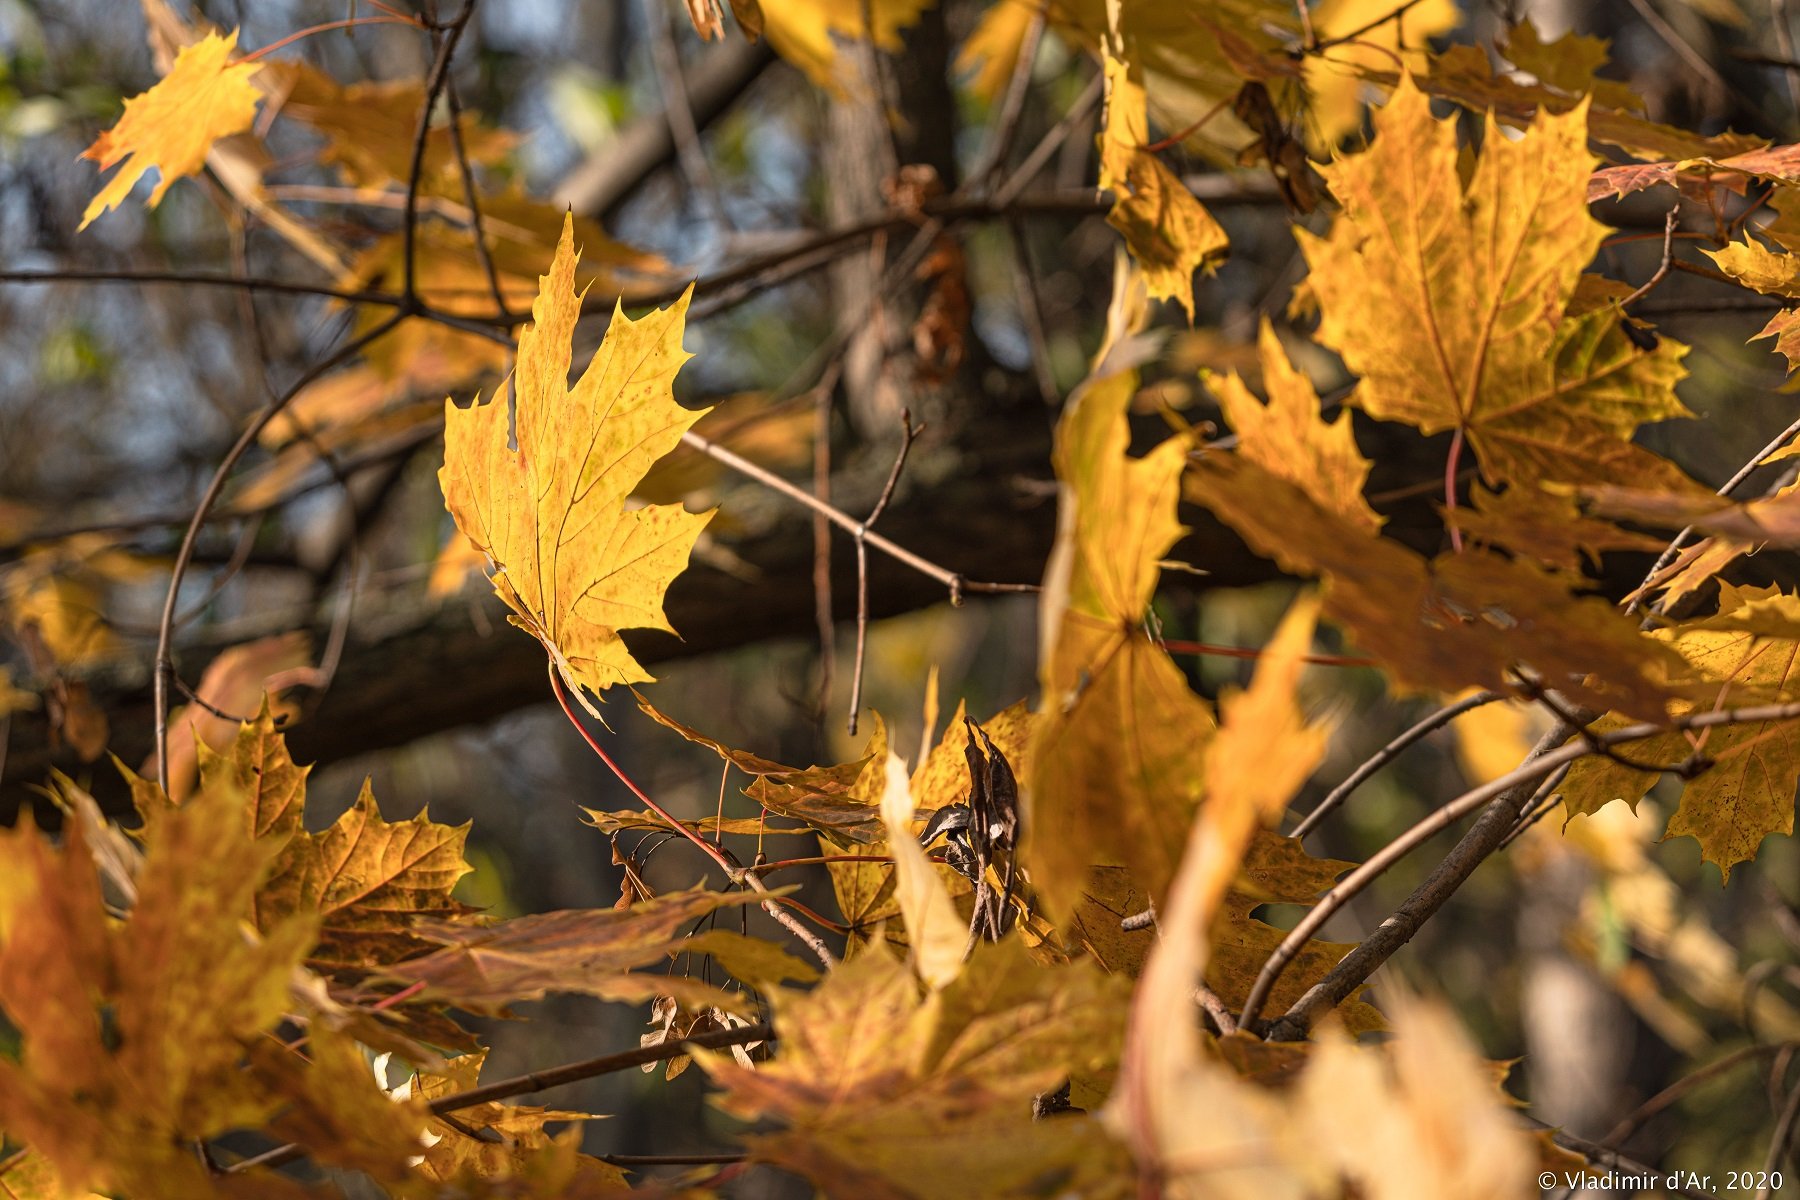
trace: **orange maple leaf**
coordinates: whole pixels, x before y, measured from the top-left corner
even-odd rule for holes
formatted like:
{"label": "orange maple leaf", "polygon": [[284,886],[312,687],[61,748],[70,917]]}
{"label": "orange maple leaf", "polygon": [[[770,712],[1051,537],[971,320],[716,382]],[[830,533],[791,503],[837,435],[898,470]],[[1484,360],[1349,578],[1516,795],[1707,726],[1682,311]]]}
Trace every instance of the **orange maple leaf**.
{"label": "orange maple leaf", "polygon": [[87,205],[80,228],[84,228],[103,212],[119,206],[151,167],[161,175],[148,203],[154,209],[172,183],[179,178],[198,172],[216,141],[251,128],[260,95],[248,80],[262,68],[260,63],[228,61],[237,43],[237,32],[227,35],[211,34],[180,51],[169,74],[151,89],[126,101],[120,121],[99,136],[80,156],[98,162],[103,171],[126,159],[124,166]]}

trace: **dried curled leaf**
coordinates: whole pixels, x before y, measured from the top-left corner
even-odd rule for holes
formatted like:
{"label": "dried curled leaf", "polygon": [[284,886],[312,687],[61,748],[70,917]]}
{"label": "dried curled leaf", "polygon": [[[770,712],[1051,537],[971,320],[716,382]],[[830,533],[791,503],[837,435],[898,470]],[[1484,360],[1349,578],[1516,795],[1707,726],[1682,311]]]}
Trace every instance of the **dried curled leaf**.
{"label": "dried curled leaf", "polygon": [[[704,412],[685,409],[673,402],[672,379],[687,357],[680,343],[691,289],[672,306],[632,321],[619,306],[599,350],[575,387],[568,387],[572,335],[582,301],[573,288],[577,261],[570,218],[533,308],[533,324],[521,334],[511,408],[496,396],[465,410],[446,400],[446,459],[438,478],[457,526],[494,561],[494,589],[513,611],[512,621],[540,639],[568,687],[588,709],[606,687],[652,680],[618,636],[621,628],[671,629],[663,608],[663,592],[685,565],[693,545],[712,513],[691,514],[676,503],[626,509],[625,499],[653,465]],[[516,419],[517,450],[509,444]]]}
{"label": "dried curled leaf", "polygon": [[1547,684],[1596,707],[1620,709],[1646,720],[1664,720],[1669,702],[1680,695],[1680,661],[1665,645],[1641,635],[1636,623],[1600,597],[1572,595],[1567,581],[1525,561],[1478,550],[1427,559],[1389,539],[1368,537],[1291,484],[1238,455],[1213,452],[1194,465],[1187,478],[1188,493],[1241,535],[1252,549],[1294,573],[1327,577],[1324,611],[1404,684],[1450,692],[1472,685],[1506,690],[1516,683],[1515,667],[1527,665]]}
{"label": "dried curled leaf", "polygon": [[236,31],[224,36],[212,32],[192,46],[182,49],[166,77],[146,92],[127,100],[120,120],[83,151],[82,157],[98,162],[103,171],[125,159],[124,167],[102,188],[85,209],[80,229],[124,201],[140,178],[154,167],[161,176],[148,202],[154,209],[174,180],[199,171],[216,141],[251,128],[260,94],[249,79],[259,71],[261,63],[229,63],[238,38]]}

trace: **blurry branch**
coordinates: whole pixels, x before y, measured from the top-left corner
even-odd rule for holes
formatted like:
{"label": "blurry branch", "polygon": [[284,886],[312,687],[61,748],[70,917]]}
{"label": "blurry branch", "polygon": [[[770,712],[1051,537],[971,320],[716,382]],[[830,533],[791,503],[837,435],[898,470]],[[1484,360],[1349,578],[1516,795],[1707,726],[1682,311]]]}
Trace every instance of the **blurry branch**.
{"label": "blurry branch", "polygon": [[153,668],[153,739],[159,787],[169,794],[167,735],[170,678],[174,675],[173,632],[181,585],[200,533],[237,462],[273,420],[311,383],[364,350],[400,325],[407,314],[419,305],[416,282],[418,195],[433,110],[448,81],[451,62],[461,36],[473,16],[478,0],[465,0],[454,19],[434,32],[435,56],[425,86],[425,97],[413,140],[403,227],[404,290],[401,303],[390,315],[316,364],[284,393],[272,399],[236,441],[215,470],[193,514],[176,555],[163,604]]}
{"label": "blurry branch", "polygon": [[1662,1090],[1621,1119],[1602,1141],[1604,1146],[1615,1147],[1622,1143],[1647,1122],[1694,1089],[1745,1062],[1772,1056],[1797,1047],[1793,1041],[1750,1045],[1684,1076]]}
{"label": "blurry branch", "polygon": [[1465,713],[1503,698],[1500,693],[1484,691],[1452,704],[1437,709],[1397,736],[1357,768],[1326,796],[1314,810],[1295,827],[1290,836],[1298,839],[1303,838],[1314,829],[1368,779],[1412,745]]}
{"label": "blurry branch", "polygon": [[[553,202],[581,214],[604,218],[652,174],[676,159],[680,147],[669,114],[659,111],[636,119],[597,149],[558,184],[553,191]],[[776,58],[765,39],[754,44],[742,39],[730,39],[708,52],[684,76],[685,107],[697,132],[726,112]]]}
{"label": "blurry branch", "polygon": [[[1559,722],[1539,740],[1522,766],[1447,803],[1397,837],[1333,887],[1306,914],[1264,965],[1246,1002],[1241,1024],[1250,1029],[1285,967],[1319,928],[1351,899],[1413,849],[1469,813],[1482,809],[1480,818],[1401,907],[1294,1004],[1266,1033],[1268,1040],[1302,1040],[1319,1017],[1334,1008],[1415,934],[1484,859],[1498,848],[1533,797],[1537,781],[1576,759],[1597,753],[1603,748],[1644,740],[1670,730],[1800,719],[1800,702],[1693,713],[1662,723],[1637,723],[1564,745],[1577,731],[1569,722]],[[1591,722],[1598,714],[1583,710],[1569,715],[1582,722]],[[1684,763],[1666,769],[1688,769]]]}

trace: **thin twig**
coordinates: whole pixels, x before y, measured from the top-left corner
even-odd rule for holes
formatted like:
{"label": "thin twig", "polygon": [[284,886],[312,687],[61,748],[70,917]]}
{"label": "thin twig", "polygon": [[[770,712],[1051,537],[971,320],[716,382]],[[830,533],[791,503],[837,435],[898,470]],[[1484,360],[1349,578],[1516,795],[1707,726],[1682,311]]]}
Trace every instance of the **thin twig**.
{"label": "thin twig", "polygon": [[686,824],[676,818],[651,797],[623,770],[578,717],[572,704],[568,689],[556,664],[551,661],[548,672],[556,699],[569,721],[594,753],[633,794],[673,830],[698,848],[730,877],[736,877],[741,866],[728,856],[729,852],[705,840]]}
{"label": "thin twig", "polygon": [[1742,93],[1720,74],[1718,70],[1646,0],[1629,0],[1630,4],[1661,41],[1698,74],[1712,83],[1722,91],[1739,100],[1744,100]]}
{"label": "thin twig", "polygon": [[858,600],[856,637],[847,732],[852,736],[857,734],[862,691],[869,610],[867,541],[870,529],[888,506],[914,441],[923,428],[912,426],[910,410],[902,409],[902,442],[884,486],[870,514],[855,531],[854,538],[856,552]]}
{"label": "thin twig", "polygon": [[[835,629],[831,575],[831,544],[830,521],[822,512],[814,511],[812,523],[814,614],[820,647],[818,694],[814,717],[816,723],[822,725],[827,708],[835,670]],[[813,390],[814,415],[813,494],[822,504],[829,505],[831,500],[831,421],[835,392],[842,365],[841,358],[834,361]]]}
{"label": "thin twig", "polygon": [[[1800,435],[1800,420],[1795,420],[1746,462],[1715,491],[1720,497],[1728,497],[1772,454]],[[1625,610],[1628,615],[1640,608],[1647,590],[1656,578],[1675,558],[1694,531],[1692,526],[1687,526],[1677,533],[1647,573]]]}
{"label": "thin twig", "polygon": [[1674,238],[1679,219],[1680,207],[1678,202],[1666,215],[1662,256],[1659,267],[1645,283],[1620,302],[1621,310],[1628,308],[1659,285],[1669,273],[1674,262]]}
{"label": "thin twig", "polygon": [[[684,1055],[694,1048],[713,1049],[771,1040],[775,1032],[770,1024],[760,1023],[732,1028],[717,1029],[630,1050],[505,1079],[440,1097],[429,1104],[432,1112],[439,1115],[548,1089]],[[292,1142],[226,1168],[226,1173],[238,1173],[257,1168],[273,1168],[307,1156],[308,1148]]]}
{"label": "thin twig", "polygon": [[553,690],[563,712],[590,748],[627,788],[674,831],[699,848],[735,882],[741,882],[764,896],[761,907],[805,944],[828,970],[835,967],[837,960],[823,941],[790,914],[776,905],[767,888],[758,875],[744,870],[722,845],[707,842],[685,823],[677,819],[644,791],[619,765],[580,720],[573,708],[567,688],[555,663],[551,661],[548,668]]}
{"label": "thin twig", "polygon": [[1695,1088],[1729,1071],[1741,1063],[1771,1056],[1800,1044],[1792,1042],[1750,1045],[1690,1073],[1667,1086],[1621,1119],[1600,1143],[1612,1148],[1622,1143],[1646,1123]]}
{"label": "thin twig", "polygon": [[1568,772],[1568,768],[1564,767],[1543,778],[1533,795],[1522,808],[1522,815],[1498,846],[1497,851],[1506,849],[1557,808],[1562,803],[1557,791]]}
{"label": "thin twig", "polygon": [[[1239,1025],[1250,1029],[1275,982],[1300,949],[1331,916],[1410,851],[1472,811],[1486,810],[1434,871],[1382,925],[1307,992],[1266,1033],[1271,1040],[1299,1040],[1319,1016],[1333,1008],[1411,937],[1503,840],[1529,802],[1538,781],[1548,774],[1594,752],[1585,742],[1566,743],[1575,730],[1561,722],[1538,741],[1525,764],[1458,797],[1414,825],[1327,891],[1269,958],[1252,989]],[[1690,713],[1661,724],[1641,722],[1595,735],[1601,744],[1609,746],[1639,741],[1676,729],[1699,729],[1800,718],[1800,702]]]}
{"label": "thin twig", "polygon": [[1358,40],[1382,25],[1401,18],[1412,8],[1423,0],[1404,0],[1397,7],[1383,16],[1373,19],[1361,26],[1342,35],[1312,44],[1309,49],[1314,54]]}
{"label": "thin twig", "polygon": [[1774,1180],[1779,1176],[1779,1169],[1792,1144],[1796,1128],[1800,1125],[1800,1082],[1796,1084],[1790,1092],[1770,1141],[1763,1165],[1760,1185],[1756,1194],[1756,1200],[1767,1200],[1772,1193]]}
{"label": "thin twig", "polygon": [[690,188],[703,196],[714,217],[728,229],[731,225],[729,211],[719,193],[700,141],[700,132],[690,103],[678,45],[673,34],[669,11],[661,0],[645,0],[644,9],[651,45],[653,69],[664,104],[664,112],[682,171]]}
{"label": "thin twig", "polygon": [[1412,745],[1466,713],[1504,698],[1500,692],[1484,691],[1434,711],[1398,735],[1357,768],[1326,796],[1316,808],[1295,827],[1290,836],[1298,840],[1309,834],[1367,780]]}
{"label": "thin twig", "polygon": [[428,146],[432,112],[448,80],[450,66],[459,40],[475,10],[477,0],[466,0],[459,13],[434,36],[436,55],[426,81],[423,104],[413,142],[409,169],[402,231],[403,295],[410,299],[417,298],[416,276],[418,208],[425,154]]}
{"label": "thin twig", "polygon": [[462,109],[456,85],[451,81],[444,90],[449,112],[449,138],[459,173],[469,213],[468,224],[476,255],[488,284],[497,312],[507,312],[508,305],[497,269],[486,241],[483,216],[479,203],[472,167],[467,152],[461,128]]}
{"label": "thin twig", "polygon": [[1014,260],[1015,293],[1021,321],[1027,335],[1033,372],[1040,396],[1046,406],[1053,408],[1060,398],[1052,366],[1048,344],[1036,292],[1036,277],[1022,229],[1017,221],[1008,220],[1007,230]]}
{"label": "thin twig", "polygon": [[158,760],[158,781],[166,793],[168,789],[167,752],[168,678],[173,670],[172,635],[181,584],[194,553],[198,537],[234,466],[272,420],[308,385],[390,332],[406,317],[404,311],[397,311],[310,368],[287,391],[269,403],[239,437],[217,467],[190,520],[175,559],[160,618],[153,679],[154,744]]}
{"label": "thin twig", "polygon": [[1219,1036],[1228,1037],[1236,1033],[1239,1027],[1229,1008],[1211,988],[1203,983],[1196,986],[1195,993],[1196,1002],[1211,1019]]}
{"label": "thin twig", "polygon": [[981,189],[991,189],[1004,165],[1019,127],[1042,39],[1047,27],[1047,3],[1039,3],[1020,43],[1017,58],[997,117],[976,166],[969,174],[970,184]]}
{"label": "thin twig", "polygon": [[[1087,118],[1101,99],[1104,89],[1104,77],[1097,74],[1061,119],[1050,129],[1007,181],[994,195],[992,204],[1001,211],[1010,209],[1029,184],[1050,160],[1079,123]],[[1108,200],[1103,207],[1111,207]]]}
{"label": "thin twig", "polygon": [[1665,1189],[1676,1195],[1687,1197],[1691,1200],[1718,1200],[1713,1194],[1678,1182],[1670,1173],[1661,1171],[1624,1155],[1609,1147],[1554,1128],[1534,1118],[1525,1117],[1524,1120],[1537,1129],[1551,1132],[1552,1139],[1557,1146],[1581,1156],[1589,1165],[1611,1172],[1643,1179],[1655,1178],[1661,1180]]}
{"label": "thin twig", "polygon": [[700,1165],[731,1164],[745,1162],[748,1156],[740,1152],[723,1152],[719,1153],[673,1154],[664,1155],[648,1154],[611,1154],[598,1156],[601,1161],[620,1167]]}
{"label": "thin twig", "polygon": [[[834,506],[822,502],[810,493],[710,440],[689,430],[682,434],[683,443],[810,509],[855,536],[864,524]],[[952,604],[959,606],[968,593],[1000,594],[1037,592],[1038,585],[973,581],[930,561],[871,530],[864,530],[863,536],[869,545],[945,586]]]}

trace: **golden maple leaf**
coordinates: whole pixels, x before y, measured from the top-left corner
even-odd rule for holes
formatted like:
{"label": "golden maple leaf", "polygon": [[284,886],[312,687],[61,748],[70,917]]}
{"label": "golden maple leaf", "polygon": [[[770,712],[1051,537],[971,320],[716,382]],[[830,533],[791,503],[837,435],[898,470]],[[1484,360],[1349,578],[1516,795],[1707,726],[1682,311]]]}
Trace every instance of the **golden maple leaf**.
{"label": "golden maple leaf", "polygon": [[1238,437],[1237,452],[1265,469],[1310,493],[1320,504],[1369,534],[1377,533],[1384,521],[1368,504],[1362,493],[1372,464],[1357,448],[1347,410],[1329,424],[1322,419],[1319,399],[1309,378],[1292,366],[1267,320],[1260,325],[1259,348],[1268,404],[1258,403],[1236,371],[1214,383],[1225,419]]}
{"label": "golden maple leaf", "polygon": [[[1699,746],[1684,732],[1665,733],[1632,746],[1630,758],[1639,762],[1676,766],[1698,750],[1712,764],[1684,785],[1679,805],[1669,821],[1665,837],[1692,836],[1699,842],[1704,860],[1718,864],[1725,880],[1736,863],[1753,859],[1763,839],[1771,833],[1792,834],[1795,815],[1793,781],[1800,772],[1800,732],[1791,723],[1761,722],[1723,726],[1709,731]],[[1717,615],[1655,635],[1674,649],[1700,679],[1713,686],[1722,703],[1735,706],[1800,697],[1800,598],[1769,588],[1740,588],[1724,583]],[[1596,757],[1576,762],[1564,784],[1564,800],[1571,814],[1591,813],[1619,798],[1634,807],[1661,775],[1634,770],[1614,760]],[[1594,728],[1614,728],[1627,722],[1610,715]]]}
{"label": "golden maple leaf", "polygon": [[1569,302],[1606,229],[1588,213],[1585,188],[1594,159],[1587,148],[1587,103],[1560,115],[1544,114],[1517,140],[1507,138],[1490,117],[1481,155],[1466,188],[1461,180],[1455,122],[1434,120],[1427,97],[1407,76],[1376,117],[1372,148],[1322,168],[1344,210],[1326,238],[1296,229],[1321,309],[1320,340],[1338,352],[1361,380],[1352,400],[1375,417],[1412,424],[1427,433],[1455,430],[1466,437],[1489,478],[1654,478],[1676,488],[1689,481],[1670,464],[1629,441],[1640,424],[1690,415],[1674,394],[1686,348],[1668,339],[1647,351],[1626,337],[1613,306],[1573,316]]}
{"label": "golden maple leaf", "polygon": [[273,1106],[240,1071],[244,1042],[271,1031],[293,1004],[288,985],[318,926],[315,914],[298,913],[251,939],[243,930],[252,897],[273,862],[275,848],[253,842],[238,793],[214,787],[145,826],[143,864],[134,876],[135,902],[124,921],[111,916],[84,826],[73,822],[59,850],[29,821],[0,837],[0,1006],[18,1037],[18,1052],[0,1058],[0,1126],[42,1155],[60,1179],[58,1195],[91,1186],[113,1194],[212,1195],[206,1169],[185,1146],[197,1139],[259,1124]]}
{"label": "golden maple leaf", "polygon": [[1152,297],[1180,301],[1192,322],[1194,314],[1193,273],[1224,258],[1229,243],[1223,229],[1180,179],[1148,149],[1149,129],[1144,85],[1127,63],[1108,54],[1105,61],[1107,98],[1106,122],[1099,137],[1100,159],[1099,187],[1116,195],[1107,222],[1123,235]]}
{"label": "golden maple leaf", "polygon": [[774,1057],[751,1070],[724,1054],[697,1052],[694,1057],[723,1089],[717,1104],[736,1117],[777,1121],[780,1127],[757,1133],[746,1144],[752,1158],[802,1174],[825,1194],[902,1200],[958,1194],[1006,1196],[1041,1193],[1048,1178],[1059,1194],[1111,1197],[1121,1194],[1122,1154],[1092,1119],[1080,1114],[1034,1121],[1031,1099],[1068,1079],[1104,1071],[1115,1057],[1127,983],[1090,962],[1040,967],[1016,938],[977,946],[965,969],[942,988],[923,994],[915,972],[879,944],[845,962],[808,993],[778,989],[771,998],[778,1035]]}
{"label": "golden maple leaf", "polygon": [[1061,920],[1078,902],[1090,863],[1113,862],[1129,866],[1152,897],[1159,899],[1173,875],[1194,808],[1201,800],[1204,750],[1214,725],[1210,707],[1190,689],[1181,671],[1141,628],[1164,558],[1184,530],[1175,512],[1189,440],[1172,437],[1141,458],[1129,458],[1127,409],[1135,390],[1135,371],[1093,378],[1076,393],[1058,429],[1054,463],[1064,492],[1059,537],[1047,578],[1042,619],[1046,644],[1039,663],[1044,705],[1024,765],[1030,793],[1024,856],[1027,871],[1052,920]]}
{"label": "golden maple leaf", "polygon": [[212,33],[180,51],[166,77],[146,92],[127,100],[120,120],[96,139],[81,155],[107,169],[125,158],[125,165],[100,191],[85,209],[80,229],[124,201],[139,179],[154,167],[161,175],[148,203],[154,209],[173,181],[199,171],[216,141],[251,128],[260,94],[248,80],[261,69],[261,63],[228,62],[237,42],[236,30],[227,35]]}
{"label": "golden maple leaf", "polygon": [[[917,22],[922,11],[932,6],[933,0],[789,0],[759,11],[759,5],[733,3],[733,11],[748,33],[752,27],[746,16],[760,16],[762,34],[766,35],[771,46],[819,87],[841,98],[858,89],[846,86],[845,70],[839,66],[838,41],[869,41],[877,52],[894,53],[904,48],[900,33]],[[858,48],[853,54],[865,54],[869,51]]]}
{"label": "golden maple leaf", "polygon": [[[678,444],[683,433],[707,411],[683,409],[673,401],[672,378],[688,356],[680,344],[691,288],[671,306],[632,321],[618,307],[599,350],[573,389],[568,384],[572,335],[582,299],[573,289],[577,260],[570,217],[533,307],[533,324],[522,333],[512,384],[514,413],[496,396],[465,410],[446,400],[446,459],[439,476],[447,507],[464,533],[494,562],[494,590],[514,611],[511,621],[540,638],[569,688],[592,713],[588,698],[613,685],[653,680],[617,635],[620,628],[672,629],[663,611],[663,594],[713,513],[690,514],[677,503],[626,509],[626,499],[654,462]],[[517,450],[508,444],[516,413]]]}

